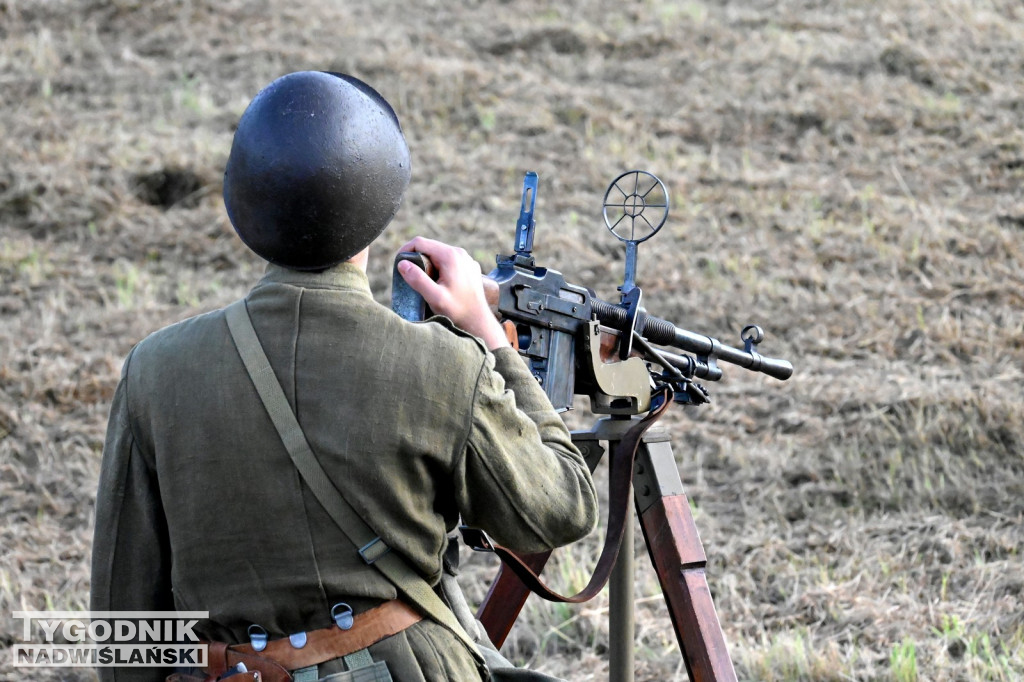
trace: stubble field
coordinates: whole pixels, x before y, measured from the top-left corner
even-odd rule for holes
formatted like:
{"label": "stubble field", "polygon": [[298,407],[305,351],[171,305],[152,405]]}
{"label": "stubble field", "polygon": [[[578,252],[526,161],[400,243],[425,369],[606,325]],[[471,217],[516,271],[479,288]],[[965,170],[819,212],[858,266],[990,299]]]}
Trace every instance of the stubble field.
{"label": "stubble field", "polygon": [[[164,325],[241,297],[263,269],[234,236],[220,200],[222,171],[238,116],[260,87],[289,70],[319,69],[349,72],[371,83],[394,104],[411,145],[414,178],[402,209],[371,259],[371,281],[379,301],[387,302],[392,251],[413,233],[458,242],[489,269],[495,253],[509,250],[524,171],[539,172],[537,257],[609,298],[622,276],[623,250],[601,223],[600,204],[607,182],[632,167],[656,172],[670,188],[673,211],[662,233],[641,248],[639,282],[650,311],[733,344],[748,321],[765,326],[764,354],[789,358],[798,369],[782,383],[727,366],[709,407],[675,411],[666,418],[708,556],[710,585],[742,680],[1015,680],[1024,675],[1024,46],[1024,9],[1014,0],[793,0],[626,2],[331,3],[0,0],[0,609],[0,679],[25,679],[10,667],[9,646],[21,637],[11,610],[87,609],[92,513],[106,415],[123,357],[137,340]],[[573,609],[531,601],[506,650],[516,661],[574,680],[607,678],[607,597]],[[637,679],[686,679],[655,579],[639,544]],[[549,574],[565,590],[585,581],[600,538],[560,553]],[[475,559],[464,578],[472,600],[481,598],[494,565]],[[88,679],[90,672],[32,671],[36,679]]]}

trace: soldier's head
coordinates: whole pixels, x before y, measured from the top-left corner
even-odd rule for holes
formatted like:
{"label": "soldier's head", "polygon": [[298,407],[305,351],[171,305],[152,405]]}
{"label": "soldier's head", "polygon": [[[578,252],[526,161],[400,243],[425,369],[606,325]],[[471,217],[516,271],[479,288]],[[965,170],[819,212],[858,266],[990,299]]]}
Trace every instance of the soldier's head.
{"label": "soldier's head", "polygon": [[410,178],[410,155],[397,117],[388,102],[368,85],[349,75],[307,71],[289,74],[272,82],[253,99],[240,119],[234,138],[224,177],[224,199],[230,221],[242,241],[265,260],[293,269],[318,271],[354,257],[380,235],[396,213]]}

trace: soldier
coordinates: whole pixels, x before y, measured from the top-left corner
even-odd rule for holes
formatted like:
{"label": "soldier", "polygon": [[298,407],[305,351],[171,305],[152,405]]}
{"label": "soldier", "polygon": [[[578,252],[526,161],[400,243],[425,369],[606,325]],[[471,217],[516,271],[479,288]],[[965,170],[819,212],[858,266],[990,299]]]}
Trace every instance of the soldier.
{"label": "soldier", "polygon": [[[441,272],[435,283],[416,268],[402,274],[444,320],[409,324],[372,299],[365,272],[369,246],[392,220],[410,179],[409,153],[397,117],[386,101],[368,85],[347,75],[301,71],[279,78],[258,94],[240,120],[226,169],[223,197],[239,238],[269,263],[265,275],[241,303],[166,327],[137,344],[125,361],[109,419],[97,502],[91,601],[92,610],[209,610],[196,632],[212,642],[210,676],[240,662],[266,679],[316,679],[349,669],[331,680],[470,680],[488,677],[479,652],[418,585],[437,585],[447,536],[459,518],[518,551],[540,551],[579,540],[596,524],[596,497],[587,468],[564,426],[486,306],[478,266],[463,250],[419,237],[402,248],[428,254]],[[111,679],[161,679],[172,671],[135,668],[105,669]],[[246,367],[262,352],[272,372]],[[327,507],[349,505],[348,521]],[[357,548],[360,527],[374,540]],[[323,467],[320,480],[298,467]],[[256,340],[245,341],[243,329],[250,321]]]}

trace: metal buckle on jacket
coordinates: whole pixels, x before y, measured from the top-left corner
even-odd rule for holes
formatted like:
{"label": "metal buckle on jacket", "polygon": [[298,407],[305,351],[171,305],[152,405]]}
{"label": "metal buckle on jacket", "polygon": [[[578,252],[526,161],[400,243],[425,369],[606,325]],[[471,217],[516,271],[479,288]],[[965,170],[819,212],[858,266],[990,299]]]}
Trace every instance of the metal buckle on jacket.
{"label": "metal buckle on jacket", "polygon": [[254,651],[259,652],[263,651],[266,647],[268,642],[268,633],[263,627],[257,624],[253,624],[248,627],[247,633],[249,637],[250,643]]}
{"label": "metal buckle on jacket", "polygon": [[[354,616],[352,608],[347,603],[339,602],[332,607],[331,614],[332,619],[340,630],[348,630],[352,628],[354,623]],[[339,612],[339,608],[345,609]]]}
{"label": "metal buckle on jacket", "polygon": [[475,551],[488,552],[493,552],[494,548],[489,538],[484,531],[466,526],[460,526],[460,531],[464,541],[469,547]]}
{"label": "metal buckle on jacket", "polygon": [[378,536],[359,549],[358,552],[366,564],[371,565],[389,552],[391,548],[384,542],[382,538]]}

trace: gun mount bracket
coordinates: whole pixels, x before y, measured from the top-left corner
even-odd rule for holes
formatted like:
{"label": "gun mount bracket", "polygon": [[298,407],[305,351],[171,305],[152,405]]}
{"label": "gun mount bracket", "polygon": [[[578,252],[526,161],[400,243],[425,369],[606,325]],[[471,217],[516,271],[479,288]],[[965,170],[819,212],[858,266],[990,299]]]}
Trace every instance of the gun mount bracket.
{"label": "gun mount bracket", "polygon": [[592,381],[595,388],[590,395],[592,412],[602,414],[634,415],[645,412],[650,409],[651,399],[651,378],[645,362],[637,357],[613,363],[604,363],[600,354],[601,333],[599,322],[591,321],[587,323],[590,332],[582,336],[583,353],[581,359],[582,368]]}

